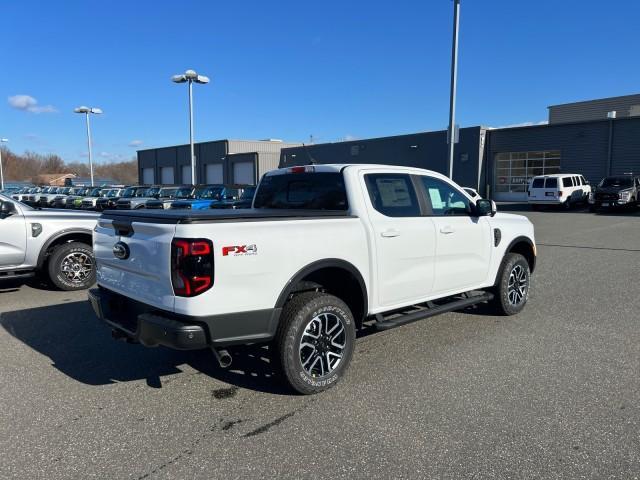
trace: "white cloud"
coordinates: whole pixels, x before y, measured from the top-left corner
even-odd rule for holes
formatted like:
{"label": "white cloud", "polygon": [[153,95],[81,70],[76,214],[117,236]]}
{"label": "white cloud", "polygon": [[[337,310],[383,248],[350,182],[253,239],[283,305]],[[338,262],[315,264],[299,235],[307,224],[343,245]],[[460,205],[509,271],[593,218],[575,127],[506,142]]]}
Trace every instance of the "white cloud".
{"label": "white cloud", "polygon": [[128,143],[128,146],[133,147],[138,147],[143,145],[144,143],[143,141],[138,139],[134,139]]}
{"label": "white cloud", "polygon": [[357,137],[350,134],[346,134],[342,139],[342,141],[351,141],[358,140],[358,138]]}
{"label": "white cloud", "polygon": [[103,151],[101,151],[98,155],[102,158],[108,161],[120,162],[121,161],[128,160],[129,158],[125,155],[122,154]]}
{"label": "white cloud", "polygon": [[33,113],[52,113],[58,111],[51,105],[38,105],[38,102],[35,98],[28,95],[16,95],[8,97],[8,102],[10,106],[16,109]]}

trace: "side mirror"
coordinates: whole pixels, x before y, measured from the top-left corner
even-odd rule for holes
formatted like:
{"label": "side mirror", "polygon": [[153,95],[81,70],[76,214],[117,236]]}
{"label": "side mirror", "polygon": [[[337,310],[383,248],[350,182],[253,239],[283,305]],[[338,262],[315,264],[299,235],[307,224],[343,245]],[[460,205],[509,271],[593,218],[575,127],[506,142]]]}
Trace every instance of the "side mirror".
{"label": "side mirror", "polygon": [[11,202],[5,201],[0,201],[0,217],[5,218],[15,213],[16,211],[15,205]]}
{"label": "side mirror", "polygon": [[479,216],[489,216],[493,217],[497,212],[497,207],[494,201],[485,199],[481,199],[476,202],[476,211]]}

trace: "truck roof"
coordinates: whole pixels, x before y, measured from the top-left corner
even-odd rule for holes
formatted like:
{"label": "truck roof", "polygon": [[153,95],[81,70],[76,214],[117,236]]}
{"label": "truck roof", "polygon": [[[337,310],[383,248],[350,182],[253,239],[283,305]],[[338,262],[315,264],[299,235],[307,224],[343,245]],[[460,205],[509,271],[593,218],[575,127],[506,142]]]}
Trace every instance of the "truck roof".
{"label": "truck roof", "polygon": [[396,165],[378,164],[341,163],[337,163],[335,164],[310,164],[286,167],[273,170],[266,173],[266,175],[275,175],[289,173],[292,169],[299,168],[313,167],[313,171],[318,172],[340,172],[347,168],[355,168],[364,170],[379,169],[387,169],[433,175],[434,176],[448,178],[439,172],[416,167]]}

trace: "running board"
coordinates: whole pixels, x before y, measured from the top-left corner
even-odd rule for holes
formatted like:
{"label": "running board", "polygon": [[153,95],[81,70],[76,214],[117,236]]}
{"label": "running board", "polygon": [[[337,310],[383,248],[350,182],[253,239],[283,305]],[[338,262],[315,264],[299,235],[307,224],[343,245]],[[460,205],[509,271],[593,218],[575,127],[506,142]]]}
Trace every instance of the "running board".
{"label": "running board", "polygon": [[[492,300],[495,296],[491,293],[486,292],[480,295],[455,300],[442,305],[432,306],[426,307],[414,312],[399,315],[388,320],[381,314],[376,314],[376,322],[374,325],[377,330],[387,330],[421,320],[440,314],[462,309],[474,305]],[[433,305],[430,301],[427,303]]]}

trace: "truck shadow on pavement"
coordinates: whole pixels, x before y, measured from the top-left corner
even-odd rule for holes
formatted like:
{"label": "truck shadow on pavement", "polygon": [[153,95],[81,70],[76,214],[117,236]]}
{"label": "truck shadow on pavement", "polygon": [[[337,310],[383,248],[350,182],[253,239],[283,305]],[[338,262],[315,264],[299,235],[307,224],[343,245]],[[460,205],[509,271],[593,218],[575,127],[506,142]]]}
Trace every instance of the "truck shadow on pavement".
{"label": "truck shadow on pavement", "polygon": [[153,348],[113,340],[108,327],[97,320],[87,301],[0,313],[0,324],[12,336],[50,359],[53,367],[76,381],[95,386],[121,382],[144,380],[150,388],[161,388],[165,376],[183,373],[181,366],[188,365],[203,374],[238,387],[270,393],[291,395],[290,391],[282,385],[273,369],[268,349],[265,345],[251,345],[229,349],[234,362],[228,370],[220,369],[211,351],[207,350],[184,352],[161,347]]}

